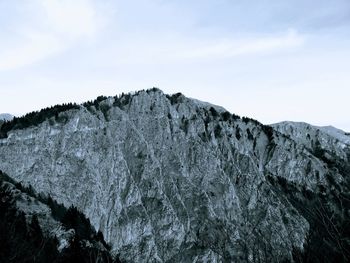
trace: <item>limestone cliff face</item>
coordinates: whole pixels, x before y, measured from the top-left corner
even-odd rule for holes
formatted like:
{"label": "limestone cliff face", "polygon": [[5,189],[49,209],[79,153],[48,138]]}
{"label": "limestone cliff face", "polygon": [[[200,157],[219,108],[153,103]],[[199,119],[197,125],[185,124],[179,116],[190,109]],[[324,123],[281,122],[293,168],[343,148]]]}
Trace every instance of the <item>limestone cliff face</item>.
{"label": "limestone cliff face", "polygon": [[[314,193],[318,192],[320,186],[328,187],[329,170],[325,162],[315,156],[310,149],[290,136],[248,119],[241,119],[226,112],[221,108],[187,98],[181,95],[167,96],[159,90],[154,89],[118,98],[109,98],[99,102],[98,106],[85,107],[60,113],[65,122],[56,122],[51,119],[35,127],[11,131],[7,139],[0,139],[0,169],[18,180],[32,185],[38,192],[49,193],[53,198],[67,206],[73,204],[83,211],[96,229],[102,231],[107,241],[111,243],[114,253],[127,262],[260,262],[276,262],[285,259],[293,260],[292,250],[302,250],[310,231],[310,222],[275,183],[279,180]],[[338,171],[332,171],[331,176],[341,185],[345,176]],[[346,145],[338,151],[340,156],[349,145]],[[339,149],[338,145],[332,144],[335,149]]]}

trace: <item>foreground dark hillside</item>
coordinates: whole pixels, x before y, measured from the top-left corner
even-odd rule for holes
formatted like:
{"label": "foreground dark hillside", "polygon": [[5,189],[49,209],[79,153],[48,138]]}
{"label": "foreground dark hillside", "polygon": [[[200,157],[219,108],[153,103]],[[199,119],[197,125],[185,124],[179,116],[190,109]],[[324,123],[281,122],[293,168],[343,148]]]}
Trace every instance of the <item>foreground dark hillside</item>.
{"label": "foreground dark hillside", "polygon": [[[13,262],[55,262],[59,263],[80,262],[121,262],[117,259],[113,259],[109,253],[109,248],[105,241],[101,233],[96,233],[92,228],[88,219],[74,207],[68,209],[49,198],[36,195],[32,187],[24,187],[20,184],[15,182],[9,177],[0,171],[0,258],[2,263]],[[50,216],[59,222],[66,231],[70,230],[74,230],[68,239],[67,246],[59,250],[59,239],[52,233],[48,233],[49,229],[42,230],[41,224],[47,227],[48,223],[45,217],[40,219],[41,225],[37,219],[43,215],[37,211],[33,210],[29,213],[30,208],[35,206],[39,203],[48,206],[51,212]],[[28,209],[23,209],[24,202]]]}

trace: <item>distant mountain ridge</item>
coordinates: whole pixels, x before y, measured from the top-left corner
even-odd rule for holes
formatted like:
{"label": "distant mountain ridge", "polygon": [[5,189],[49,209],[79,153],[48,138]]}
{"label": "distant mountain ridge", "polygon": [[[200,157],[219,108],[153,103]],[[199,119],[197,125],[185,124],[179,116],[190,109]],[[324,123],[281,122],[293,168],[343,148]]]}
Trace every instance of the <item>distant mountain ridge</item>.
{"label": "distant mountain ridge", "polygon": [[126,262],[348,262],[350,258],[350,148],[346,138],[333,129],[325,129],[306,124],[299,124],[288,122],[268,126],[246,117],[242,118],[220,107],[190,99],[181,94],[167,95],[157,88],[113,97],[100,96],[96,100],[79,105],[74,105],[69,109],[56,107],[32,114],[7,125],[0,140],[0,169],[18,181],[32,185],[37,192],[48,194],[67,207],[74,205],[87,216],[96,231],[100,231],[112,247],[112,252]]}
{"label": "distant mountain ridge", "polygon": [[14,116],[8,113],[1,113],[0,116],[0,122],[1,120],[6,121],[8,121],[13,119],[14,117]]}

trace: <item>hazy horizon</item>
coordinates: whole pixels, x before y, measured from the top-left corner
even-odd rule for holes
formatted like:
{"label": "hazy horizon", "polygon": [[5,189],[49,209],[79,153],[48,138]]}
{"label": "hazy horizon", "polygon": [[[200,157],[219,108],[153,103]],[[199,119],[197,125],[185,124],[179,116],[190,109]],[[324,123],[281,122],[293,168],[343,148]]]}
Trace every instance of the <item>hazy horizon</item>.
{"label": "hazy horizon", "polygon": [[267,124],[283,121],[301,121],[320,126],[331,125],[350,132],[350,120],[348,113],[350,74],[350,2],[345,0],[327,1],[276,1],[271,0],[255,1],[202,0],[198,1],[137,0],[133,1],[89,0],[42,0],[20,1],[0,1],[0,39],[0,113],[10,113],[18,116],[28,112],[61,103],[75,102],[79,103],[93,99],[100,95],[113,96],[117,94],[156,87],[169,94],[180,92],[187,96],[219,105],[236,114],[253,118]]}

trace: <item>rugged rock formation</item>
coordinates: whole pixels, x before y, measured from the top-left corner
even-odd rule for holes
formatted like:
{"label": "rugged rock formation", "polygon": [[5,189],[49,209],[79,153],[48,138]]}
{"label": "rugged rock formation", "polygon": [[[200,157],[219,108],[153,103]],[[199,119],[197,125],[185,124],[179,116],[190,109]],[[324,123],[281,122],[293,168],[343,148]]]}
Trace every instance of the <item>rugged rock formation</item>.
{"label": "rugged rock formation", "polygon": [[[319,260],[317,253],[342,260],[349,259],[346,231],[339,228],[338,223],[343,227],[348,222],[350,207],[346,201],[349,191],[349,143],[316,131],[312,126],[307,136],[300,127],[289,128],[288,123],[270,127],[248,118],[240,118],[227,112],[222,108],[187,98],[180,94],[169,96],[156,89],[116,97],[101,97],[78,108],[62,112],[33,127],[8,131],[7,138],[0,139],[0,169],[22,182],[33,186],[36,191],[48,194],[66,206],[75,205],[89,218],[96,230],[101,230],[115,252],[126,262],[270,262]],[[326,220],[330,219],[334,227],[324,233],[315,232],[315,226],[323,226],[317,215],[303,208],[312,208],[321,199],[324,205]],[[329,253],[329,247],[318,246],[327,250],[310,252],[315,238],[325,238],[326,245],[341,244]],[[332,210],[337,218],[335,223],[327,216]],[[343,190],[346,196],[339,195]]]}
{"label": "rugged rock formation", "polygon": [[273,124],[272,127],[278,131],[290,137],[299,144],[303,145],[317,155],[317,152],[321,151],[325,151],[326,155],[330,158],[336,157],[348,163],[349,150],[350,142],[350,136],[341,130],[335,128],[331,126],[323,127],[312,126],[312,125],[306,123],[288,122],[280,122],[282,123]]}

